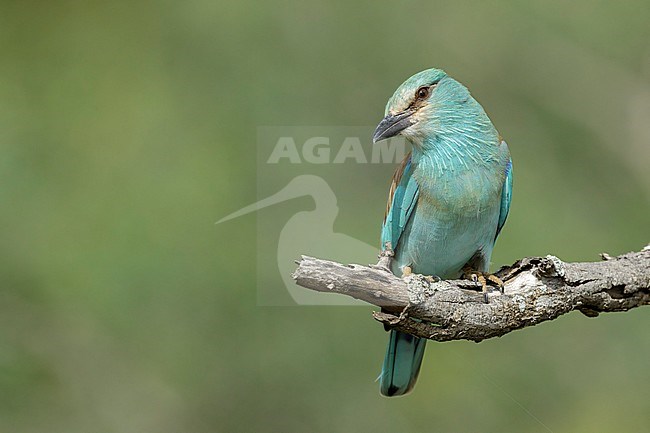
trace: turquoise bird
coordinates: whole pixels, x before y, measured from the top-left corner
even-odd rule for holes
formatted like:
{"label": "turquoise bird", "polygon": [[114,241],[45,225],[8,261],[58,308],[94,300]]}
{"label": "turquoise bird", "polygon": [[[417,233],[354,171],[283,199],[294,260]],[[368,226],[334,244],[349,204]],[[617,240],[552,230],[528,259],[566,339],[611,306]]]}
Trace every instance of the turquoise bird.
{"label": "turquoise bird", "polygon": [[[506,220],[511,202],[512,180],[512,162],[507,144],[500,136],[483,109],[464,86],[439,69],[428,69],[412,76],[399,87],[387,103],[384,117],[377,127],[373,137],[373,143],[401,134],[412,146],[412,150],[401,163],[393,176],[381,236],[382,256],[391,257],[390,270],[397,275],[406,275],[413,272],[445,279],[470,278],[481,282],[486,302],[488,298],[487,282],[502,288],[503,284],[498,278],[488,273],[491,255],[496,239]],[[387,396],[404,395],[412,389],[417,379],[424,354],[426,340],[391,329],[380,380],[380,394]]]}

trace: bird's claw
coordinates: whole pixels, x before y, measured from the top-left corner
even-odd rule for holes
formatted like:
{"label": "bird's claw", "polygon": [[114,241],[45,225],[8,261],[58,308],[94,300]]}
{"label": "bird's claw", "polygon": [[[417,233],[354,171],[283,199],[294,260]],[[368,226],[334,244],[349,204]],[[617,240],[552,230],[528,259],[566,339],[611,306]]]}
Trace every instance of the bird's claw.
{"label": "bird's claw", "polygon": [[499,289],[500,293],[504,294],[504,282],[498,277],[496,275],[485,272],[478,271],[471,269],[464,269],[463,274],[463,278],[476,282],[481,284],[484,301],[486,304],[490,302],[488,296],[489,290],[488,286],[492,285]]}
{"label": "bird's claw", "polygon": [[442,279],[436,275],[425,275],[425,279],[430,283],[437,283],[441,281],[442,281]]}
{"label": "bird's claw", "polygon": [[[436,275],[422,275],[422,276],[427,282],[431,284],[436,283],[441,281],[441,278]],[[402,278],[408,277],[412,275],[417,275],[413,273],[412,267],[407,265],[402,267]]]}
{"label": "bird's claw", "polygon": [[416,275],[423,278],[430,284],[437,283],[443,280],[439,276],[435,275],[423,275],[417,274],[413,272],[413,268],[407,265],[408,266],[402,266],[402,278],[411,277],[409,276]]}
{"label": "bird's claw", "polygon": [[501,294],[504,294],[504,291],[505,285],[503,280],[497,276],[493,274],[488,274],[487,277],[488,280],[496,285]]}

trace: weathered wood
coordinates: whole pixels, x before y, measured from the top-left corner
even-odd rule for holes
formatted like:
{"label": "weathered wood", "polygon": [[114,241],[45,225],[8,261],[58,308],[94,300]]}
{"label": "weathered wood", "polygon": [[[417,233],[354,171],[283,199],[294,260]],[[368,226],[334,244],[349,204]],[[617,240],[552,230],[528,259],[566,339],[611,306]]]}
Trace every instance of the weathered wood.
{"label": "weathered wood", "polygon": [[495,290],[489,294],[489,303],[485,303],[478,283],[466,280],[453,280],[434,282],[421,275],[414,274],[402,279],[381,268],[361,265],[346,265],[331,261],[303,256],[293,277],[298,285],[317,291],[343,294],[383,308],[381,312],[373,313],[375,319],[392,328],[437,341],[445,341],[465,339],[478,342],[488,338],[501,336],[511,331],[554,319],[573,310],[578,310],[591,317],[603,312],[627,311],[632,308],[650,304],[650,245],[641,251],[614,257],[602,254],[602,262],[566,263],[553,256],[525,258],[508,267],[501,268],[496,274],[505,281],[504,295]]}

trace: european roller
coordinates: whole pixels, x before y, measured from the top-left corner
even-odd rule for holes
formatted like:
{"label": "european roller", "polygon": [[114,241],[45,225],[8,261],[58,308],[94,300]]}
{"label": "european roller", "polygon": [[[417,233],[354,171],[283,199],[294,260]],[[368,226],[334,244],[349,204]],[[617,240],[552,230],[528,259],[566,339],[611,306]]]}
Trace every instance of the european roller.
{"label": "european roller", "polygon": [[[397,275],[406,275],[412,272],[444,279],[470,278],[481,282],[487,303],[487,283],[493,283],[502,289],[502,281],[487,272],[496,239],[506,220],[510,206],[512,186],[512,164],[508,146],[498,133],[482,107],[464,86],[439,69],[428,69],[409,78],[397,89],[387,104],[384,117],[377,127],[373,137],[373,143],[400,134],[412,145],[412,150],[400,164],[393,176],[381,236],[382,256],[392,257],[389,269]],[[387,397],[407,394],[416,382],[424,354],[425,340],[392,329],[380,379],[380,392]]]}

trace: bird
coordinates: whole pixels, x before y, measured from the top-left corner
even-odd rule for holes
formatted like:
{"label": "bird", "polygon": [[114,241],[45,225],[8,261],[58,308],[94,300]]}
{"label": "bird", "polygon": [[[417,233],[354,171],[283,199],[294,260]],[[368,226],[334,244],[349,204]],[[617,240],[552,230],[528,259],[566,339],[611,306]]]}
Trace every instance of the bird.
{"label": "bird", "polygon": [[[411,150],[397,168],[392,178],[381,233],[381,256],[388,260],[387,270],[397,275],[407,276],[412,273],[427,275],[437,279],[467,278],[481,283],[486,303],[490,284],[503,289],[503,281],[488,272],[492,252],[497,238],[506,221],[511,203],[513,178],[512,161],[508,145],[497,131],[483,108],[471,95],[467,88],[440,69],[433,68],[422,71],[412,76],[399,86],[387,103],[384,115],[373,135],[373,143],[400,135],[410,143]],[[412,390],[417,380],[424,355],[426,340],[392,329],[390,335],[380,377],[380,394],[389,397],[405,395]]]}

